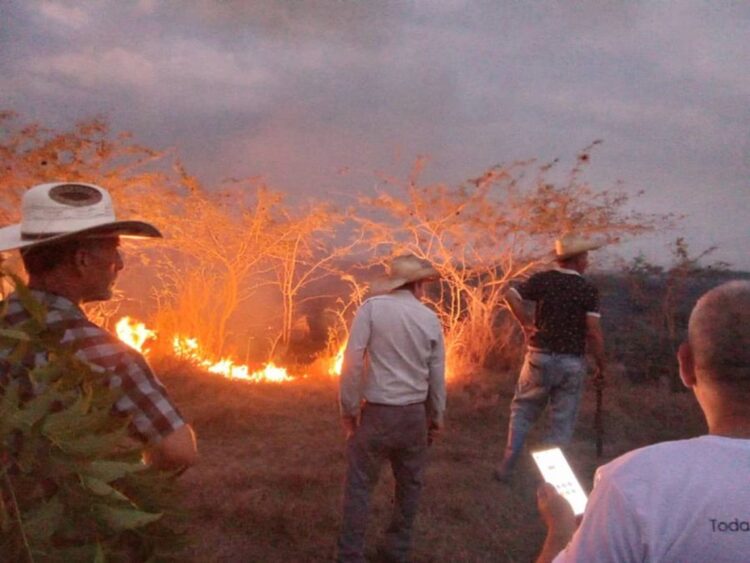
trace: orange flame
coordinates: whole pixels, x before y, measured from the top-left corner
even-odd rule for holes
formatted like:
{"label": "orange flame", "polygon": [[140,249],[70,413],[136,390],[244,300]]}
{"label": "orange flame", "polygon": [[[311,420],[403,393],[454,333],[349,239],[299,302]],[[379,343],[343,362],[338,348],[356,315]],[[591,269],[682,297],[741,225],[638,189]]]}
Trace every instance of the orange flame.
{"label": "orange flame", "polygon": [[293,380],[285,368],[276,366],[273,362],[269,362],[263,369],[251,373],[248,366],[239,364],[228,358],[223,358],[216,362],[212,362],[204,356],[196,339],[177,335],[173,339],[173,348],[176,354],[180,357],[192,360],[198,365],[210,372],[219,374],[231,379],[237,379],[255,382],[265,381],[270,382],[284,382]]}
{"label": "orange flame", "polygon": [[331,361],[330,366],[328,370],[328,374],[332,376],[340,376],[346,347],[346,341],[340,347],[334,358]]}
{"label": "orange flame", "polygon": [[126,316],[120,319],[117,323],[115,328],[119,339],[140,352],[145,354],[144,345],[147,340],[154,339],[156,335],[155,331],[149,329],[142,323],[133,320]]}
{"label": "orange flame", "polygon": [[[276,366],[273,362],[269,362],[265,367],[252,373],[246,365],[236,364],[231,358],[222,358],[218,361],[210,360],[200,346],[197,339],[178,335],[173,338],[173,349],[178,357],[188,359],[210,372],[218,374],[231,379],[236,379],[254,382],[284,382],[293,380],[285,368]],[[144,350],[144,345],[147,340],[156,338],[156,332],[147,328],[144,324],[133,320],[129,317],[123,317],[115,326],[118,338],[140,352],[147,354],[148,350]]]}

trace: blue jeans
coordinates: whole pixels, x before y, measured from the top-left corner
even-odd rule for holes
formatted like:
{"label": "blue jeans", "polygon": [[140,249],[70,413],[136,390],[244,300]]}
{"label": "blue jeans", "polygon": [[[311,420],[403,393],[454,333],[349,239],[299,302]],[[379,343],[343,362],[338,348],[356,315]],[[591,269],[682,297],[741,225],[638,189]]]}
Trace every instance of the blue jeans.
{"label": "blue jeans", "polygon": [[507,443],[501,468],[504,472],[512,470],[523,449],[526,436],[548,404],[550,409],[550,424],[544,442],[550,445],[564,446],[569,443],[574,430],[587,367],[585,356],[535,351],[527,351],[512,401]]}

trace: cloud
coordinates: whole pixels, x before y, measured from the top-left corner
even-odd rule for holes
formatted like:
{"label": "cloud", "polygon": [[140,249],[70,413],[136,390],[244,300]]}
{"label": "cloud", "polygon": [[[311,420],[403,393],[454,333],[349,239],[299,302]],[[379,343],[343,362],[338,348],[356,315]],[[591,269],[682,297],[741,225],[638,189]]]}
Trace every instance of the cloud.
{"label": "cloud", "polygon": [[230,50],[220,50],[200,41],[182,39],[163,46],[163,53],[155,59],[164,81],[177,80],[220,88],[230,88],[249,89],[257,86],[265,80],[270,79],[271,74],[255,61],[256,53],[236,53]]}
{"label": "cloud", "polygon": [[603,124],[607,127],[628,126],[626,127],[666,129],[702,134],[714,132],[718,124],[705,109],[689,103],[676,104],[673,101],[645,96],[641,99],[629,92],[602,94],[583,87],[564,87],[548,94],[538,93],[527,97],[526,102],[536,105],[538,109],[553,110],[560,114],[573,115],[582,120],[593,120]]}
{"label": "cloud", "polygon": [[[617,179],[634,188],[654,186],[653,193],[643,200],[646,207],[692,213],[707,205],[706,186],[723,193],[725,221],[709,218],[716,231],[743,223],[747,198],[750,73],[745,72],[750,52],[750,7],[740,3],[674,2],[519,2],[512,0],[447,0],[435,3],[397,0],[182,0],[178,2],[100,0],[88,4],[48,0],[32,3],[10,2],[8,24],[0,33],[0,87],[12,108],[46,123],[57,124],[96,113],[108,114],[117,129],[131,130],[141,142],[157,147],[174,146],[195,172],[211,178],[260,173],[290,188],[323,194],[338,181],[329,175],[343,165],[363,172],[388,168],[398,175],[420,153],[433,157],[429,168],[441,180],[461,180],[493,164],[528,158],[574,158],[577,150],[598,138],[605,138],[591,171],[598,185],[609,185]],[[97,32],[78,33],[84,26]]]}
{"label": "cloud", "polygon": [[153,86],[157,76],[153,63],[143,55],[121,48],[113,48],[99,52],[73,52],[39,58],[30,62],[30,67],[33,73],[50,78],[57,78],[91,88],[101,88],[107,90],[120,87],[133,88],[141,88]]}
{"label": "cloud", "polygon": [[250,2],[243,0],[195,0],[181,3],[178,10],[172,12],[174,16],[192,23],[234,32],[250,29],[270,37],[282,37],[286,40],[344,42],[375,46],[400,28],[402,18],[412,12],[411,5],[400,0],[381,0],[374,2],[359,0],[320,0],[313,2],[301,2],[297,0],[257,0]]}
{"label": "cloud", "polygon": [[688,78],[695,82],[728,89],[742,95],[750,95],[750,78],[746,70],[749,44],[747,23],[750,16],[750,9],[721,4],[706,3],[695,6],[675,4],[669,9],[666,5],[654,10],[653,17],[642,20],[644,25],[642,49],[644,53],[650,53],[662,71],[673,77]]}
{"label": "cloud", "polygon": [[38,10],[41,15],[52,21],[74,29],[79,29],[87,26],[90,22],[90,17],[84,10],[76,6],[65,5],[59,2],[46,0],[38,3]]}
{"label": "cloud", "polygon": [[142,13],[147,14],[151,14],[155,12],[157,6],[156,3],[157,0],[138,0],[136,6],[136,11]]}
{"label": "cloud", "polygon": [[84,50],[39,57],[29,62],[27,68],[39,79],[58,82],[62,89],[61,95],[71,95],[64,90],[82,87],[100,95],[117,90],[120,96],[159,102],[164,112],[192,111],[240,110],[272,96],[273,75],[256,64],[251,54],[238,55],[230,51],[216,49],[197,40],[178,39],[171,42],[145,43],[133,48],[115,47],[100,51]]}

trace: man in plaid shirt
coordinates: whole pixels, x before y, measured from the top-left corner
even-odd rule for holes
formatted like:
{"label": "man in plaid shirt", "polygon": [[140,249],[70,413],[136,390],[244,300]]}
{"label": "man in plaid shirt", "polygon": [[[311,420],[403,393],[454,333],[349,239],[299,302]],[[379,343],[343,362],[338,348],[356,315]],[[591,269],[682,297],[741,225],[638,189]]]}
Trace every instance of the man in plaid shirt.
{"label": "man in plaid shirt", "polygon": [[[111,385],[123,391],[115,406],[117,412],[130,417],[132,435],[144,443],[144,459],[158,468],[173,469],[190,466],[198,459],[194,433],[170,399],[165,389],[147,364],[142,355],[87,319],[80,307],[84,303],[111,299],[115,279],[124,265],[118,249],[120,237],[150,238],[162,236],[156,228],[145,222],[115,220],[110,197],[105,190],[95,185],[75,183],[51,183],[33,187],[22,196],[22,223],[0,229],[0,250],[20,249],[33,298],[45,307],[47,328],[61,332],[61,344],[70,346],[78,356],[108,376]],[[10,326],[20,325],[31,317],[17,293],[12,293],[6,301],[5,321]],[[11,366],[10,372],[0,373],[0,389],[14,371]],[[34,358],[34,362],[44,362],[47,358]]]}

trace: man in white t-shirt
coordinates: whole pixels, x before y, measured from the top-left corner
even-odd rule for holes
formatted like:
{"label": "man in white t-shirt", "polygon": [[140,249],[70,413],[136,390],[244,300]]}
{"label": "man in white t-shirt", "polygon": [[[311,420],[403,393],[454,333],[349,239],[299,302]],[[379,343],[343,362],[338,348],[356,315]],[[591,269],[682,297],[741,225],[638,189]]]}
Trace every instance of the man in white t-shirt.
{"label": "man in white t-shirt", "polygon": [[681,346],[678,355],[681,379],[693,392],[705,416],[709,431],[706,436],[654,445],[625,454],[599,469],[583,520],[577,530],[572,510],[566,501],[547,483],[538,490],[539,509],[548,527],[548,534],[538,562],[598,561],[713,562],[750,561],[750,281],[736,281],[724,284],[706,293],[697,303],[690,317],[687,342]]}

